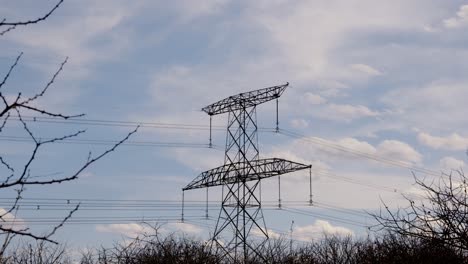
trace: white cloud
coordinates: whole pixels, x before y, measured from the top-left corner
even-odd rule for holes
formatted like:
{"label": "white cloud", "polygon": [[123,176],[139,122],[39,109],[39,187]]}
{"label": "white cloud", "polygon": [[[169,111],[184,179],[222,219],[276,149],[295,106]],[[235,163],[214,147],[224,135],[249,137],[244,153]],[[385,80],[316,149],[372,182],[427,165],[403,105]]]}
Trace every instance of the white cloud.
{"label": "white cloud", "polygon": [[323,220],[316,220],[314,224],[300,227],[293,227],[293,238],[299,240],[308,241],[322,237],[324,235],[353,235],[353,231],[347,228],[338,226],[334,226],[328,222]]}
{"label": "white cloud", "polygon": [[328,79],[321,80],[323,79],[317,81],[317,89],[319,94],[326,97],[336,97],[345,96],[346,94],[345,90],[351,88],[349,84],[345,84],[344,82],[336,80]]}
{"label": "white cloud", "polygon": [[[312,149],[308,147],[301,143],[296,142],[291,145],[286,147],[284,146],[279,147],[275,147],[274,150],[263,155],[261,155],[261,158],[267,157],[269,158],[273,157],[277,158],[281,158],[292,161],[308,165],[312,165],[312,176],[314,180],[320,177],[314,174],[315,171],[326,172],[330,170],[330,165],[316,157],[318,156],[312,154]],[[309,182],[309,171],[301,171],[290,173],[287,177],[283,177],[281,180],[286,183],[291,184],[291,186],[297,186],[298,182]]]}
{"label": "white cloud", "polygon": [[374,76],[381,75],[383,74],[378,70],[368,65],[364,64],[353,64],[352,63],[351,68],[355,70],[366,74],[370,76]]}
{"label": "white cloud", "polygon": [[449,18],[443,21],[444,26],[448,28],[457,28],[462,27],[468,25],[468,5],[462,5],[456,14],[456,16],[451,18]]}
{"label": "white cloud", "polygon": [[439,162],[441,168],[446,169],[458,169],[462,168],[466,166],[465,162],[461,160],[459,160],[453,157],[443,157]]}
{"label": "white cloud", "polygon": [[[153,75],[153,84],[150,92],[158,104],[166,105],[183,92],[190,101],[179,104],[196,110],[195,102],[210,102],[231,95],[233,90],[244,90],[276,84],[276,80],[287,77],[292,84],[303,89],[304,85],[314,85],[314,92],[306,95],[312,105],[322,105],[323,109],[311,115],[328,120],[343,121],[352,121],[360,118],[381,116],[379,112],[364,105],[336,104],[324,105],[327,96],[342,96],[346,89],[363,80],[363,76],[381,74],[376,65],[356,64],[350,67],[350,64],[333,60],[335,51],[350,32],[368,30],[370,25],[376,28],[418,28],[426,19],[414,4],[400,3],[396,4],[384,3],[386,11],[383,12],[381,5],[369,0],[357,14],[356,6],[343,1],[326,4],[307,2],[286,3],[281,1],[269,2],[255,1],[241,11],[241,19],[223,24],[216,28],[218,33],[240,28],[245,30],[244,23],[249,25],[249,30],[241,32],[245,39],[232,40],[228,45],[234,55],[224,59],[222,64],[212,64],[200,63],[193,66],[183,62],[179,65],[173,65]],[[251,46],[245,46],[247,42],[263,48],[262,50],[253,54],[242,49],[250,50]],[[310,25],[314,25],[314,30],[310,30]],[[169,106],[171,111],[176,107]],[[357,70],[364,74],[356,74]],[[255,39],[260,35],[262,39]]]}
{"label": "white cloud", "polygon": [[195,235],[201,234],[203,231],[203,229],[199,227],[192,224],[186,223],[170,223],[166,225],[167,229],[172,230],[186,234],[190,234]]}
{"label": "white cloud", "polygon": [[312,105],[318,105],[322,104],[326,102],[326,99],[318,95],[308,92],[304,95],[306,102]]}
{"label": "white cloud", "polygon": [[409,145],[403,142],[395,140],[385,140],[377,146],[377,152],[379,156],[387,158],[394,160],[398,160],[413,163],[421,163],[422,159],[422,155]]}
{"label": "white cloud", "polygon": [[[273,231],[274,230],[267,230],[268,235],[270,239],[277,239],[281,237],[282,235]],[[258,228],[254,228],[251,230],[251,234],[255,236],[262,237],[262,238],[264,237],[264,233],[259,229]]]}
{"label": "white cloud", "polygon": [[290,123],[294,128],[307,128],[309,126],[308,122],[304,119],[292,119]]}
{"label": "white cloud", "polygon": [[[295,140],[289,143],[276,146],[265,156],[283,158],[305,164],[312,164],[312,171],[318,173],[313,177],[318,180],[323,177],[327,178],[327,173],[338,173],[340,170],[345,177],[351,173],[359,174],[363,173],[362,169],[371,174],[370,169],[374,171],[374,176],[378,178],[382,174],[381,169],[390,170],[391,168],[384,163],[377,162],[376,160],[386,159],[405,163],[409,166],[416,165],[421,166],[424,156],[410,145],[404,142],[396,140],[384,140],[379,142],[374,145],[366,141],[350,137],[334,140],[330,140],[318,137],[307,137],[307,140]],[[297,181],[308,181],[308,173],[300,172],[296,177],[290,177],[292,183],[297,183]],[[400,171],[392,175],[407,175],[407,171],[404,172]],[[286,181],[290,178],[285,177]]]}
{"label": "white cloud", "polygon": [[207,149],[209,148],[201,149],[184,149],[180,148],[169,152],[174,158],[174,159],[190,168],[194,169],[194,170],[199,172],[204,171],[210,168],[214,168],[220,166],[224,163],[223,157],[223,153],[214,149]]}
{"label": "white cloud", "polygon": [[187,223],[168,223],[158,227],[157,230],[150,226],[145,224],[133,223],[127,223],[125,224],[120,224],[96,225],[96,231],[101,232],[115,233],[124,235],[131,238],[134,238],[142,234],[148,234],[153,233],[157,231],[159,235],[160,234],[167,235],[176,232],[176,233],[191,234],[200,234],[204,231],[200,227]]}
{"label": "white cloud", "polygon": [[438,32],[439,30],[437,27],[429,25],[427,25],[423,27],[424,31],[429,32]]}
{"label": "white cloud", "polygon": [[[335,226],[331,224],[327,221],[321,220],[316,220],[313,225],[299,226],[293,226],[292,238],[295,240],[305,241],[309,241],[321,238],[325,235],[354,235],[353,231],[345,227]],[[291,236],[290,232],[286,233],[279,233],[272,230],[268,230],[269,237],[275,239],[286,236]],[[257,228],[251,230],[252,235],[263,237],[265,235]]]}
{"label": "white cloud", "polygon": [[428,131],[440,133],[446,133],[454,131],[454,128],[458,129],[463,129],[468,109],[465,98],[468,97],[467,80],[440,80],[438,81],[432,81],[425,85],[404,87],[391,90],[382,97],[382,102],[391,110],[383,117],[386,124],[391,124],[397,127],[416,127],[423,131]]}
{"label": "white cloud", "polygon": [[0,208],[0,215],[3,215],[2,220],[6,222],[2,222],[0,219],[0,224],[5,228],[16,230],[21,230],[25,228],[27,226],[26,225],[25,221],[21,218],[17,217],[11,213],[7,213],[7,210],[3,209],[5,208]]}
{"label": "white cloud", "polygon": [[300,1],[292,3],[287,1],[256,1],[256,5],[250,8],[253,22],[264,27],[271,39],[268,43],[268,49],[275,49],[274,55],[283,59],[294,72],[294,79],[307,80],[329,79],[338,80],[344,78],[348,80],[362,79],[358,76],[354,76],[348,67],[332,60],[332,55],[335,49],[340,46],[350,33],[371,28],[377,29],[398,29],[421,28],[427,18],[427,13],[422,13],[418,4],[406,1],[388,2],[364,1],[358,6],[348,1],[336,1],[324,3],[319,1]]}
{"label": "white cloud", "polygon": [[411,187],[406,189],[402,192],[405,196],[406,197],[412,200],[424,200],[427,196],[428,198],[428,194],[427,190],[424,189],[419,186],[415,185],[417,186],[411,186]]}
{"label": "white cloud", "polygon": [[[296,142],[292,143],[291,148],[297,156],[311,156],[320,157],[320,155],[326,155],[327,158],[350,159],[363,159],[362,155],[379,157],[394,160],[412,163],[421,163],[423,158],[421,154],[408,144],[397,140],[385,140],[374,146],[368,142],[349,137],[350,138],[344,138],[334,141],[316,137],[312,137],[308,139],[313,143],[304,145],[303,142]],[[319,152],[314,153],[314,149]]]}
{"label": "white cloud", "polygon": [[368,117],[376,117],[380,115],[380,113],[372,110],[365,106],[361,105],[339,104],[327,104],[320,112],[320,110],[315,114],[321,118],[329,120],[350,122],[357,119]]}
{"label": "white cloud", "polygon": [[[339,122],[346,122],[348,123],[358,119],[365,118],[379,117],[381,113],[377,111],[372,110],[367,107],[363,105],[342,104],[328,103],[327,104],[327,100],[319,95],[306,92],[301,102],[301,107],[307,110],[302,113],[308,115],[325,120],[329,120]],[[341,93],[341,89],[338,89],[337,93],[327,94],[327,96],[336,96]],[[327,91],[335,91],[333,88]]]}
{"label": "white cloud", "polygon": [[115,233],[122,234],[128,237],[134,238],[143,233],[150,230],[150,228],[141,224],[133,223],[129,223],[125,224],[117,224],[101,225],[97,225],[96,227],[96,231],[101,232]]}
{"label": "white cloud", "polygon": [[374,154],[377,152],[376,148],[367,142],[363,141],[360,141],[354,138],[345,138],[338,140],[336,143],[337,145],[345,147],[345,148],[364,153]]}
{"label": "white cloud", "polygon": [[448,136],[444,137],[433,136],[427,133],[421,132],[418,135],[418,139],[420,143],[432,148],[436,149],[455,150],[466,150],[468,147],[468,138],[461,136],[456,133],[454,133]]}
{"label": "white cloud", "polygon": [[[79,9],[71,3],[70,5],[64,4],[50,19],[47,24],[41,24],[33,29],[26,31],[20,30],[11,32],[7,37],[20,45],[32,48],[27,50],[40,56],[48,55],[61,58],[70,57],[69,67],[73,67],[73,71],[79,70],[81,73],[86,70],[84,66],[93,61],[105,58],[110,60],[113,54],[121,52],[123,48],[127,47],[128,42],[125,36],[121,34],[113,35],[114,31],[123,21],[134,13],[137,5],[131,6],[126,5],[121,2],[113,1],[111,4],[106,1],[93,2],[89,0],[86,4],[82,4]],[[100,38],[107,39],[105,47],[92,42]],[[66,14],[68,19],[57,20],[60,14]],[[40,64],[43,66],[44,61]]]}
{"label": "white cloud", "polygon": [[223,10],[223,9],[231,0],[206,0],[198,1],[184,0],[175,2],[176,7],[180,14],[183,19],[186,20],[195,18],[203,16],[210,15],[218,13]]}

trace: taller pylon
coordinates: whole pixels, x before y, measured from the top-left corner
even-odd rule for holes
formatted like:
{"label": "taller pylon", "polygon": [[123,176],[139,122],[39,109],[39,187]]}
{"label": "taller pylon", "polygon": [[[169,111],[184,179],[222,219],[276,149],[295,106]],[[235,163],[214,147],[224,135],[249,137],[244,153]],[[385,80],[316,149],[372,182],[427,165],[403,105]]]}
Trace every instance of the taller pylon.
{"label": "taller pylon", "polygon": [[[200,188],[206,188],[216,186],[222,186],[223,191],[221,208],[212,241],[212,246],[223,251],[225,258],[235,263],[240,262],[254,256],[264,259],[261,252],[267,242],[269,237],[261,208],[260,190],[259,188],[261,179],[276,176],[295,171],[312,168],[312,166],[277,158],[259,159],[259,153],[257,132],[256,109],[257,105],[279,98],[288,86],[288,82],[283,85],[270,87],[231,96],[201,109],[210,116],[226,113],[230,114],[228,120],[224,165],[204,172],[199,175],[183,189],[183,191]],[[251,235],[255,231],[255,236]]]}

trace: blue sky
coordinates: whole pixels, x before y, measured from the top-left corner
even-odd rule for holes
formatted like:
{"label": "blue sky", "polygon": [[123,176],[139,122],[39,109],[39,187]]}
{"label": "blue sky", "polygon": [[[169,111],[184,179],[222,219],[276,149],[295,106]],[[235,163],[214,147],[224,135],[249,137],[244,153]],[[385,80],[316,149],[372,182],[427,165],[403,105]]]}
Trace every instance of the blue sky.
{"label": "blue sky", "polygon": [[[174,1],[82,1],[68,0],[44,23],[18,28],[2,37],[0,44],[0,70],[5,73],[20,51],[25,53],[3,92],[13,95],[19,91],[32,94],[44,85],[68,55],[69,60],[50,93],[38,104],[63,113],[86,113],[85,119],[114,120],[137,122],[208,125],[208,117],[199,109],[220,99],[241,92],[289,82],[290,86],[280,100],[280,128],[311,137],[313,142],[296,139],[279,134],[260,133],[261,157],[277,156],[314,164],[314,198],[322,202],[350,209],[377,210],[383,200],[394,206],[405,204],[398,192],[415,193],[411,170],[368,159],[324,146],[333,143],[380,159],[403,162],[411,167],[425,168],[438,173],[466,167],[465,151],[468,146],[465,118],[468,94],[466,72],[468,65],[468,5],[463,1],[233,1],[226,0]],[[76,199],[180,199],[181,188],[201,172],[223,163],[223,152],[215,149],[171,148],[132,146],[122,146],[119,150],[93,166],[77,181],[56,186],[29,188],[24,197]],[[308,239],[319,236],[322,231],[361,234],[365,233],[364,229],[327,219],[269,210],[265,212],[267,225],[287,232],[292,219],[296,222],[294,231],[298,239]],[[136,224],[69,225],[59,232],[56,238],[78,247],[106,244],[143,228]],[[96,154],[107,146],[61,144],[45,149],[34,167],[34,175],[70,172],[86,159],[89,150]],[[84,128],[88,131],[81,139],[119,140],[133,127],[39,123],[33,128],[42,137],[52,137]],[[208,143],[208,130],[166,129],[142,127],[131,141]],[[21,1],[2,2],[0,13],[9,20],[36,17],[48,11],[56,1]],[[282,200],[308,200],[307,175],[300,173],[283,177]],[[26,143],[1,140],[2,154],[19,167],[31,147]],[[143,217],[157,214],[178,216],[180,212],[99,212],[79,211],[75,216],[126,216]],[[261,105],[258,110],[259,126],[274,128],[274,103]],[[19,211],[17,217],[27,222],[28,217],[59,217],[67,212]],[[194,235],[203,237],[202,227],[173,223],[166,225],[167,230],[184,230]],[[277,200],[275,179],[264,182],[264,200]],[[1,136],[25,136],[13,121]],[[352,216],[320,208],[308,208],[313,211],[348,219]],[[222,129],[214,131],[214,143],[223,147],[225,134]],[[204,199],[204,191],[194,191],[187,195],[190,200]],[[214,117],[214,125],[224,127],[226,118]],[[210,200],[219,201],[219,189],[210,193]],[[384,186],[397,192],[365,186],[365,184]],[[354,219],[365,224],[371,222],[370,218],[363,217]],[[359,184],[351,183],[335,176],[350,178]],[[12,193],[4,193],[1,197],[10,197]]]}

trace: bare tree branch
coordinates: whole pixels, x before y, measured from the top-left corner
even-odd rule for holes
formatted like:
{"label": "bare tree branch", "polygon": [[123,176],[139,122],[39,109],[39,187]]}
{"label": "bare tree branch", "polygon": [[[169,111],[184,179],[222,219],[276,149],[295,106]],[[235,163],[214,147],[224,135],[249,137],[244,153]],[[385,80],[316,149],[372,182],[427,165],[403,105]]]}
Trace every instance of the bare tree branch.
{"label": "bare tree branch", "polygon": [[0,32],[0,36],[2,36],[10,31],[15,29],[17,27],[15,26],[11,26],[6,29],[1,31]]}
{"label": "bare tree branch", "polygon": [[[0,117],[3,117],[4,115],[8,115],[4,120],[0,128],[0,132],[3,127],[4,127],[9,116],[9,112],[12,110],[19,109],[23,108],[37,113],[49,116],[61,118],[66,119],[85,116],[84,114],[70,115],[66,115],[59,113],[54,113],[38,107],[28,105],[43,96],[54,82],[68,60],[68,56],[61,64],[58,70],[56,71],[51,79],[41,91],[33,96],[26,99],[20,102],[21,97],[21,93],[19,93],[13,103],[9,103],[5,95],[0,92],[0,98],[5,106],[2,111],[0,107]],[[11,65],[9,70],[5,76],[0,84],[0,90],[4,84],[5,84],[14,68],[16,67],[20,58],[22,57],[23,53],[20,53],[13,64]]]}
{"label": "bare tree branch", "polygon": [[0,31],[0,36],[2,36],[8,32],[14,29],[18,26],[24,26],[34,24],[36,24],[47,19],[56,9],[58,9],[61,4],[62,4],[64,0],[60,0],[50,11],[43,16],[36,19],[23,21],[16,21],[12,22],[6,21],[5,17],[1,22],[0,20],[0,28],[4,27],[8,27],[4,30]]}
{"label": "bare tree branch", "polygon": [[13,175],[15,171],[14,172],[14,168],[11,167],[8,163],[4,161],[4,160],[0,155],[0,163],[5,166],[8,170],[10,170]]}
{"label": "bare tree branch", "polygon": [[23,105],[25,105],[37,99],[38,98],[43,96],[48,89],[54,82],[56,78],[60,73],[63,69],[64,65],[67,63],[68,59],[68,57],[66,57],[66,58],[61,64],[58,70],[56,71],[51,79],[43,89],[41,92],[32,97],[25,100],[18,104]]}
{"label": "bare tree branch", "polygon": [[[14,203],[8,208],[0,214],[0,235],[6,236],[0,249],[0,262],[3,263],[5,250],[15,237],[25,237],[33,239],[37,241],[46,242],[57,244],[51,237],[66,223],[79,208],[79,204],[64,217],[60,223],[52,228],[50,232],[43,235],[39,235],[29,230],[29,228],[20,226],[16,221],[18,213],[20,209],[22,194],[28,185],[48,185],[71,181],[77,179],[82,172],[91,165],[115,150],[132,136],[137,131],[139,127],[130,132],[121,140],[116,143],[110,148],[104,151],[100,154],[94,157],[89,153],[87,160],[68,176],[59,177],[56,173],[45,177],[31,177],[31,168],[44,146],[60,142],[83,134],[86,130],[80,130],[72,134],[50,138],[43,140],[36,136],[33,128],[27,120],[23,119],[23,113],[31,111],[43,116],[56,117],[66,120],[75,117],[81,117],[85,114],[72,115],[68,115],[48,110],[47,108],[34,103],[41,98],[44,98],[59,76],[68,60],[68,57],[62,62],[57,70],[46,84],[40,91],[28,97],[23,97],[22,93],[20,92],[13,96],[4,94],[2,90],[13,72],[16,68],[23,55],[22,51],[16,58],[0,81],[0,106],[0,129],[0,133],[3,132],[9,121],[11,121],[11,113],[15,111],[25,133],[27,133],[33,142],[33,148],[21,166],[13,166],[4,155],[0,156],[0,168],[9,173],[0,180],[0,189],[7,190],[11,190],[15,187],[16,195]],[[38,23],[45,20],[60,7],[64,0],[59,0],[55,6],[47,13],[43,16],[36,19],[21,21],[11,22],[4,19],[0,20],[0,37],[19,26],[23,26]],[[39,244],[38,253],[42,254],[44,248],[43,244]],[[55,261],[60,258],[61,254],[59,254],[50,261]],[[41,260],[42,255],[38,255]]]}
{"label": "bare tree branch", "polygon": [[60,183],[77,179],[80,174],[88,167],[103,157],[111,152],[112,152],[119,146],[125,142],[132,134],[136,133],[138,128],[136,128],[136,129],[129,133],[128,133],[126,137],[117,143],[111,148],[107,150],[98,156],[88,161],[78,169],[75,173],[68,177],[59,178],[59,179],[40,180],[30,181],[31,180],[10,183],[8,184],[2,183],[4,184],[0,184],[0,188],[9,187],[20,184],[25,185],[44,185]]}
{"label": "bare tree branch", "polygon": [[[433,181],[429,184],[422,180],[415,177],[415,182],[425,194],[424,198],[416,202],[408,196],[404,196],[408,204],[407,208],[399,208],[396,210],[390,210],[383,201],[386,210],[382,211],[377,214],[370,214],[377,220],[378,224],[374,227],[378,230],[385,230],[397,233],[406,236],[432,241],[436,241],[441,242],[451,247],[463,250],[468,250],[468,207],[467,178],[462,170],[456,170],[450,173],[442,175],[438,182]],[[453,172],[459,177],[457,179],[453,179]]]}
{"label": "bare tree branch", "polygon": [[0,90],[6,82],[10,76],[10,75],[13,70],[17,65],[23,54],[23,52],[21,52],[17,57],[14,63],[10,66],[9,70],[5,76],[4,77],[2,81],[1,83],[0,81]]}
{"label": "bare tree branch", "polygon": [[19,104],[15,103],[14,108],[24,108],[41,114],[50,116],[55,117],[66,119],[73,118],[82,117],[86,114],[69,115],[65,115],[58,113],[53,113],[39,108],[28,106],[29,105]]}
{"label": "bare tree branch", "polygon": [[11,116],[9,112],[8,112],[1,125],[0,126],[0,134],[4,128],[5,127],[7,122],[10,117]]}
{"label": "bare tree branch", "polygon": [[11,187],[17,185],[39,185],[52,184],[59,183],[67,181],[71,181],[78,178],[79,174],[88,167],[92,164],[111,152],[112,152],[119,146],[129,139],[130,136],[137,132],[139,126],[129,133],[123,139],[118,142],[111,148],[105,151],[96,157],[92,159],[89,155],[85,164],[80,167],[75,173],[68,177],[64,177],[57,179],[38,180],[30,181],[25,179],[28,171],[38,152],[40,147],[45,144],[52,143],[59,141],[65,140],[70,138],[75,137],[85,132],[84,130],[76,132],[76,133],[57,138],[50,139],[42,142],[36,139],[36,138],[28,127],[26,122],[23,120],[19,111],[17,111],[18,117],[24,128],[28,133],[35,143],[35,147],[31,154],[22,171],[22,172],[16,180],[11,182],[6,181],[0,184],[0,188],[6,188]]}
{"label": "bare tree branch", "polygon": [[61,222],[59,225],[55,226],[51,232],[45,236],[47,239],[43,239],[49,241],[55,244],[59,244],[56,242],[48,239],[55,234],[57,230],[63,226],[72,216],[78,210],[80,206],[80,204],[76,204],[78,205],[72,210],[69,213]]}

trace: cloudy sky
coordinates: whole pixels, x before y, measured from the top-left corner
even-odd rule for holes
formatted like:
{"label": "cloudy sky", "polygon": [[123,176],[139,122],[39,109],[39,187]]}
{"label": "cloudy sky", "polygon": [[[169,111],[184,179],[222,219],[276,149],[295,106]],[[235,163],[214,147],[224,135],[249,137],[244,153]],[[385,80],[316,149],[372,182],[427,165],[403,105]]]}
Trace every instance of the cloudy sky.
{"label": "cloudy sky", "polygon": [[[31,96],[45,85],[67,56],[69,61],[49,92],[38,104],[53,111],[71,114],[87,114],[80,121],[66,124],[43,120],[32,125],[37,136],[48,138],[87,128],[81,140],[93,140],[101,144],[58,144],[44,149],[33,167],[32,175],[47,177],[65,176],[87,159],[89,149],[96,154],[110,147],[102,144],[121,139],[138,124],[144,124],[131,140],[136,143],[121,148],[90,168],[76,181],[55,186],[30,187],[23,196],[31,202],[29,210],[20,210],[17,217],[21,223],[41,232],[45,226],[33,222],[41,217],[57,219],[66,215],[69,208],[81,200],[85,209],[86,201],[100,203],[97,210],[79,210],[75,216],[102,220],[85,224],[71,224],[61,230],[56,238],[78,247],[106,244],[146,229],[135,221],[107,222],[101,217],[145,219],[181,217],[177,206],[171,207],[172,211],[138,208],[121,211],[123,205],[133,203],[139,205],[150,200],[181,200],[181,189],[201,172],[223,163],[226,116],[215,116],[213,141],[217,148],[207,149],[209,118],[199,109],[211,103],[237,93],[290,82],[290,86],[279,100],[281,133],[261,132],[259,138],[261,157],[282,157],[313,165],[313,194],[317,207],[296,207],[290,210],[265,210],[265,220],[275,233],[287,232],[294,220],[293,234],[298,241],[318,237],[322,232],[364,234],[372,219],[361,214],[362,210],[377,211],[382,200],[394,207],[405,204],[400,193],[410,194],[419,192],[413,185],[413,174],[430,179],[441,173],[465,167],[468,136],[465,114],[468,108],[464,98],[468,98],[468,47],[468,4],[458,0],[366,1],[231,1],[227,0],[171,1],[89,1],[67,0],[50,18],[39,24],[15,29],[0,38],[0,71],[5,74],[21,50],[25,54],[2,92],[13,97],[20,91]],[[22,166],[32,146],[23,140],[26,135],[15,121],[11,121],[0,137],[1,154],[16,166]],[[34,18],[46,13],[57,1],[4,1],[0,7],[0,15],[10,21]],[[282,177],[281,198],[285,201],[308,201],[308,171]],[[163,227],[168,232],[180,230],[201,238],[213,229],[213,220],[200,220],[183,224],[172,220]],[[258,121],[261,128],[275,127],[275,104],[271,102],[258,107]],[[263,183],[263,199],[273,205],[278,198],[277,179],[269,179]],[[221,195],[218,189],[209,192],[214,208],[209,215],[215,220]],[[204,200],[205,191],[194,191],[186,194],[187,201]],[[102,199],[112,199],[112,206],[121,206],[119,210],[109,210]],[[193,217],[205,216],[202,208],[185,213]],[[44,210],[53,200],[64,210]],[[5,191],[0,198],[12,198],[14,193]],[[156,143],[179,143],[169,148]]]}

